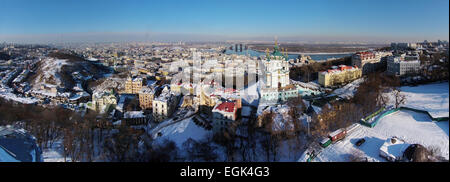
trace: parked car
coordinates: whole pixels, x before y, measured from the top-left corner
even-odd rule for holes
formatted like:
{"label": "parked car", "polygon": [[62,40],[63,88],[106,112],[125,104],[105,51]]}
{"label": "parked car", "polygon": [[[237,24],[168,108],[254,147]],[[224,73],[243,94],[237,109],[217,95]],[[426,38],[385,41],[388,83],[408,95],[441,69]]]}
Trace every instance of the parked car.
{"label": "parked car", "polygon": [[362,145],[365,141],[365,139],[363,138],[361,139],[356,142],[356,146],[358,146],[358,147]]}

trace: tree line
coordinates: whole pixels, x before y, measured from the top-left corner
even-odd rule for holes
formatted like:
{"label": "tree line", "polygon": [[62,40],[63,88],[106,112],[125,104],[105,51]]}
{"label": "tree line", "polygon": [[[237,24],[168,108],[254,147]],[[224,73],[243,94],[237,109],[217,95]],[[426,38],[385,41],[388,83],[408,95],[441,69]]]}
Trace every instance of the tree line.
{"label": "tree line", "polygon": [[169,161],[174,160],[172,154],[176,147],[172,141],[166,141],[156,145],[152,145],[152,139],[142,130],[124,126],[118,126],[114,127],[107,116],[91,111],[84,113],[80,113],[59,107],[46,107],[30,104],[22,104],[0,99],[0,125],[18,125],[26,130],[36,137],[38,146],[42,149],[54,149],[56,142],[60,142],[62,147],[56,149],[68,161],[115,161],[119,162],[132,161],[139,161],[143,162],[152,161]]}
{"label": "tree line", "polygon": [[316,115],[312,124],[312,133],[316,136],[326,136],[328,133],[341,128],[347,127],[379,109],[388,106],[391,102],[397,108],[406,102],[406,98],[399,88],[401,86],[399,77],[387,75],[381,72],[376,72],[368,75],[363,78],[364,80],[357,88],[353,98],[347,100],[343,100],[329,104],[323,106],[320,114]]}
{"label": "tree line", "polygon": [[309,82],[313,80],[318,79],[318,73],[319,71],[323,71],[329,69],[333,66],[344,65],[351,65],[351,58],[352,57],[349,56],[341,58],[338,59],[320,62],[315,62],[299,66],[291,66],[289,75],[290,79],[306,82]]}

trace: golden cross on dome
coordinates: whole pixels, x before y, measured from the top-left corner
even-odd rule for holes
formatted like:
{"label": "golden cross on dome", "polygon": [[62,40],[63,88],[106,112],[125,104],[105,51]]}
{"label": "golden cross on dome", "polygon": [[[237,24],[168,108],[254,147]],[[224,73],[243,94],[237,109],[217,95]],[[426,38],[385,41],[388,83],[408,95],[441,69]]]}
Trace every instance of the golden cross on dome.
{"label": "golden cross on dome", "polygon": [[275,46],[279,45],[278,44],[277,36],[275,36]]}

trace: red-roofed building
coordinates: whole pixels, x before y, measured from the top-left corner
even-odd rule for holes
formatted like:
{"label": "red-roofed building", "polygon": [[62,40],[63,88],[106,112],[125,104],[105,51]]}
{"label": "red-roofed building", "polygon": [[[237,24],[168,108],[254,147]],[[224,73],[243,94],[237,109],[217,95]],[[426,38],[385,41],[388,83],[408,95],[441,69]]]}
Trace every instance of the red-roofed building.
{"label": "red-roofed building", "polygon": [[227,101],[216,104],[212,111],[213,117],[213,129],[215,132],[222,131],[228,129],[228,124],[236,120],[237,118],[237,112],[239,108],[239,103],[237,103],[235,99],[234,101]]}
{"label": "red-roofed building", "polygon": [[357,57],[361,59],[361,60],[374,59],[376,57],[374,53],[373,52],[369,52],[368,51],[364,52],[358,52],[353,56],[356,57]]}
{"label": "red-roofed building", "polygon": [[355,53],[352,57],[352,66],[356,66],[362,69],[362,73],[365,74],[376,71],[376,70],[381,68],[386,65],[381,61],[383,56],[384,57],[390,54],[388,53],[390,52],[370,52],[368,51],[364,52],[359,52]]}
{"label": "red-roofed building", "polygon": [[215,109],[216,109],[223,112],[233,113],[235,110],[235,105],[237,105],[233,102],[227,102],[229,101],[225,102],[224,102],[218,105]]}
{"label": "red-roofed building", "polygon": [[231,93],[229,94],[234,93],[238,90],[231,88],[227,88],[223,91],[226,93]]}

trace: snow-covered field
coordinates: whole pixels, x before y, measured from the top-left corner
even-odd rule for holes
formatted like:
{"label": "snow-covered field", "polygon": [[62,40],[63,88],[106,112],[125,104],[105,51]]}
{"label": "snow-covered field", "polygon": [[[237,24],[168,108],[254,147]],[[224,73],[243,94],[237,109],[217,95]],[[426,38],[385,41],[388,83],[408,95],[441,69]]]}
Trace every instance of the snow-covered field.
{"label": "snow-covered field", "polygon": [[[426,147],[437,147],[440,151],[441,155],[447,159],[449,159],[449,126],[448,121],[438,122],[434,122],[426,115],[422,113],[418,113],[413,111],[402,110],[382,118],[374,128],[370,128],[365,126],[359,125],[353,131],[348,133],[347,137],[340,141],[325,148],[321,152],[313,161],[323,161],[336,162],[349,161],[352,154],[356,153],[360,153],[370,161],[386,161],[385,159],[379,156],[379,150],[386,139],[395,136],[411,144],[420,144]],[[355,143],[363,137],[366,141],[358,148]]]}
{"label": "snow-covered field", "polygon": [[[348,134],[346,138],[322,150],[320,154],[313,161],[330,161],[337,162],[350,160],[351,154],[360,153],[371,161],[387,161],[379,155],[379,150],[386,139],[395,136],[411,144],[420,144],[426,147],[435,147],[439,149],[440,155],[449,160],[449,121],[438,122],[434,122],[428,115],[407,110],[402,110],[382,118],[374,128],[369,128],[358,124],[358,127]],[[443,83],[434,83],[412,87],[408,86],[404,86],[400,88],[402,92],[406,97],[406,102],[402,106],[424,110],[428,111],[433,117],[449,117],[449,85],[447,81]],[[334,93],[341,96],[346,95],[350,96],[359,81],[358,79],[352,83],[340,89],[335,90]],[[359,147],[354,144],[362,137],[367,141]],[[394,99],[390,92],[390,105],[393,105]],[[299,160],[304,162],[305,157]]]}
{"label": "snow-covered field", "polygon": [[404,106],[428,111],[433,117],[449,117],[449,85],[448,81],[443,83],[435,83],[423,85],[415,86],[416,87],[405,86],[401,87],[402,93],[406,95],[406,102]]}

